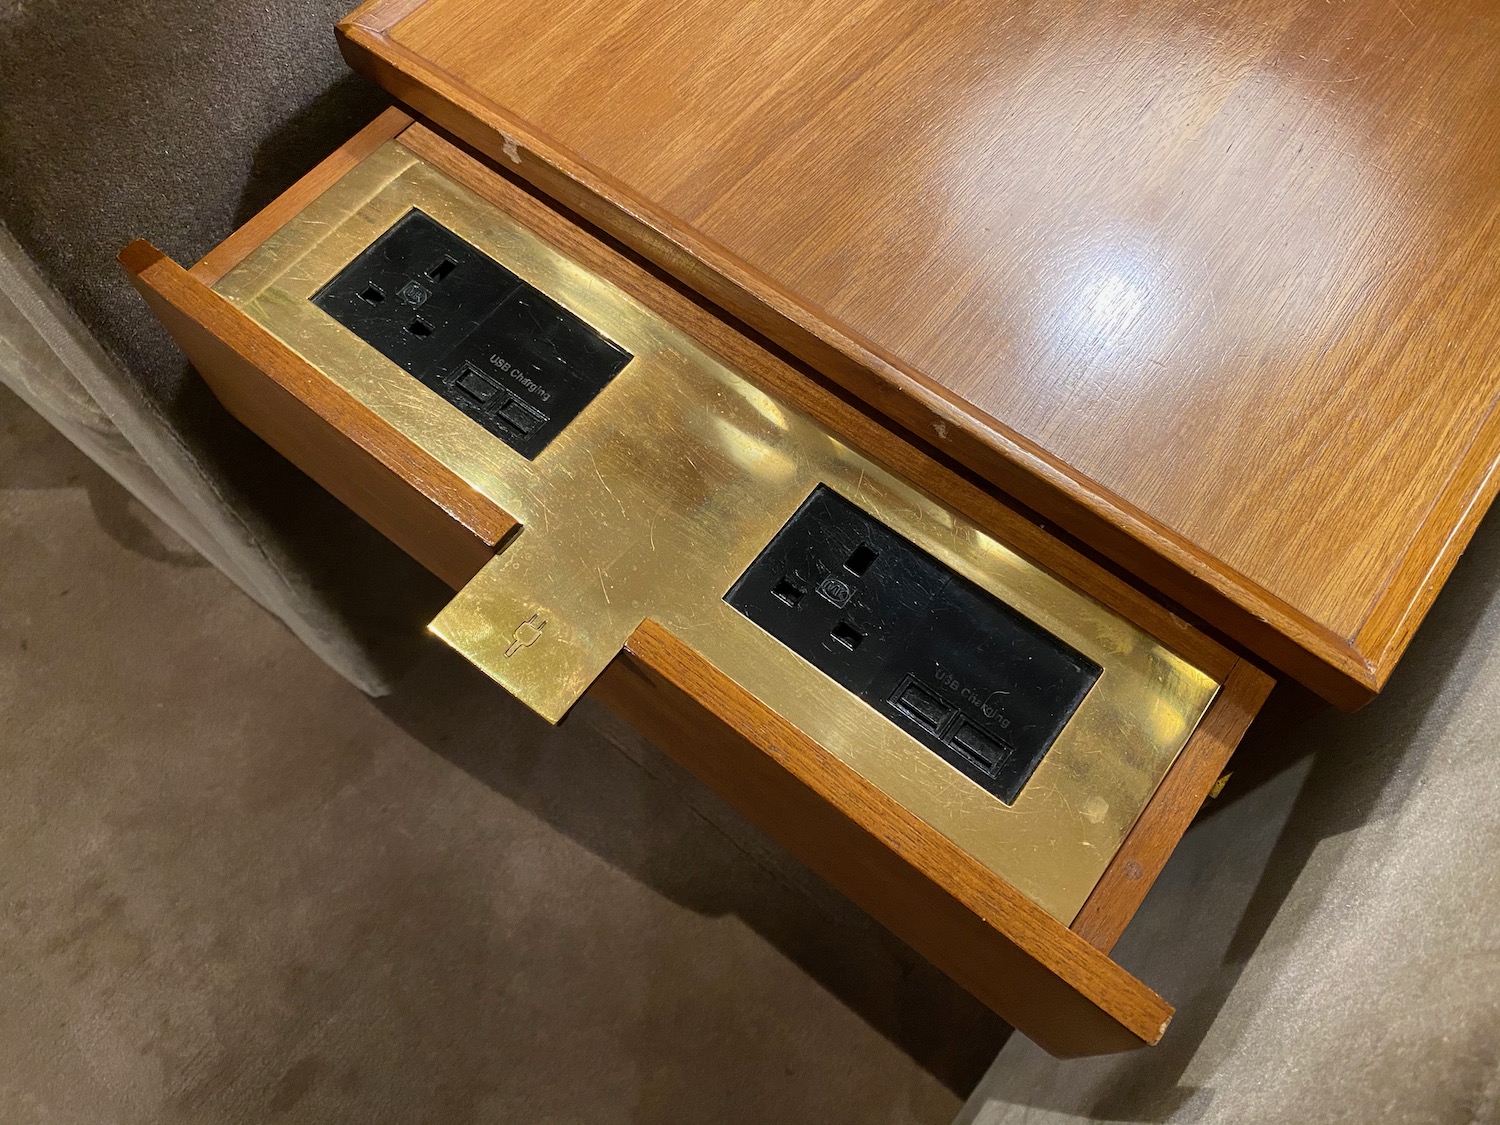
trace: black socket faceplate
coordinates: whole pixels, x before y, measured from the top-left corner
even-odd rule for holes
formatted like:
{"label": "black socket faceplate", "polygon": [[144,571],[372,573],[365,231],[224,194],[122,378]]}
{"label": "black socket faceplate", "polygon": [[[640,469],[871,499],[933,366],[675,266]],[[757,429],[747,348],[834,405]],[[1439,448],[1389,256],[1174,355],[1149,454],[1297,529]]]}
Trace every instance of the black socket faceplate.
{"label": "black socket faceplate", "polygon": [[730,589],[725,601],[1005,803],[1012,803],[1101,673],[1099,666],[821,484]]}
{"label": "black socket faceplate", "polygon": [[532,459],[587,406],[632,357],[630,353],[424,213],[413,208],[368,247],[312,298],[313,303],[518,452]]}

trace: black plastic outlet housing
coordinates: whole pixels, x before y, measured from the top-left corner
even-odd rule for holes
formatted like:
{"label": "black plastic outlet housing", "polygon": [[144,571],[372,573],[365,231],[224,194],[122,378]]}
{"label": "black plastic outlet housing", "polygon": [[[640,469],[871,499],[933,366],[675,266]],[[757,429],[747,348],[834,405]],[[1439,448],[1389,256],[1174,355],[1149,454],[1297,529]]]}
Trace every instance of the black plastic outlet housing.
{"label": "black plastic outlet housing", "polygon": [[525,457],[534,458],[630,362],[631,354],[420,210],[412,209],[366,248],[312,298],[313,303]]}
{"label": "black plastic outlet housing", "polygon": [[819,485],[731,588],[725,601],[1005,803],[1012,803],[1102,672],[1099,666],[823,485]]}

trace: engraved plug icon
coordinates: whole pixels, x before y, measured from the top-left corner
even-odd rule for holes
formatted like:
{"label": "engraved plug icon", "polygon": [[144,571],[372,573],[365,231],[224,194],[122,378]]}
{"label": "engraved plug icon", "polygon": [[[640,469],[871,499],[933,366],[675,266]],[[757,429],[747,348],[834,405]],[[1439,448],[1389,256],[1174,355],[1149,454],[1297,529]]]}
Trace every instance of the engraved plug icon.
{"label": "engraved plug icon", "polygon": [[504,656],[508,658],[512,656],[522,648],[532,646],[541,636],[547,620],[539,613],[533,613],[529,618],[519,624],[513,632],[511,643],[504,652]]}

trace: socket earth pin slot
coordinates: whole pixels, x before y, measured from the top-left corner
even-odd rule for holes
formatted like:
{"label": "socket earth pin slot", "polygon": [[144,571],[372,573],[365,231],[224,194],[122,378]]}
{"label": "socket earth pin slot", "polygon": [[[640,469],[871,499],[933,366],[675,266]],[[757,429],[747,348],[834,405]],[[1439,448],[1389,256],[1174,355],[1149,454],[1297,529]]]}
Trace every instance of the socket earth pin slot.
{"label": "socket earth pin slot", "polygon": [[1002,801],[1012,803],[1101,673],[1099,666],[829,489],[820,484],[732,587],[725,599],[748,618]]}
{"label": "socket earth pin slot", "polygon": [[422,212],[412,208],[312,297],[313,303],[497,437],[528,458],[533,458],[596,397],[633,357],[581,319]]}

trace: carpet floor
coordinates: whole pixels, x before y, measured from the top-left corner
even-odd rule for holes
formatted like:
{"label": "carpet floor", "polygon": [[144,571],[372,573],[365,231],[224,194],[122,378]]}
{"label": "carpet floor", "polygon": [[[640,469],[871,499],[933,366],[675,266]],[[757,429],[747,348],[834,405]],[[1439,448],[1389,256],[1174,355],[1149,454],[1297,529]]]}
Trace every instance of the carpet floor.
{"label": "carpet floor", "polygon": [[961,991],[759,836],[658,753],[589,703],[560,729],[546,726],[433,642],[388,699],[369,700],[324,666],[10,394],[0,390],[0,1122],[436,1122],[947,1122],[1002,1042],[1005,1028]]}

